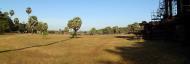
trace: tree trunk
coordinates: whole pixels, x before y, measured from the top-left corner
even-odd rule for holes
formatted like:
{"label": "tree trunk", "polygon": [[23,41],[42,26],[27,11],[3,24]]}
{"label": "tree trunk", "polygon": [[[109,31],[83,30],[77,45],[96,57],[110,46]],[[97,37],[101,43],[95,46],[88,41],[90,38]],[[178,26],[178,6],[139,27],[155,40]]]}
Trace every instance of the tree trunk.
{"label": "tree trunk", "polygon": [[77,31],[78,30],[74,29],[74,34],[73,32],[72,38],[73,38],[77,37]]}
{"label": "tree trunk", "polygon": [[168,11],[169,13],[168,6],[168,1],[170,0],[166,0],[164,1],[165,7],[165,11],[164,18],[168,18]]}

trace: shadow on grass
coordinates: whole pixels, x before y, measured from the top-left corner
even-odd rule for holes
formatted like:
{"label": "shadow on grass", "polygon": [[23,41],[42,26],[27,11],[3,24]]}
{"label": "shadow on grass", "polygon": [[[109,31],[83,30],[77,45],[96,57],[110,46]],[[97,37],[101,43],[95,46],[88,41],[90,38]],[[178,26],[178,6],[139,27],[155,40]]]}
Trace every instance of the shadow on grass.
{"label": "shadow on grass", "polygon": [[121,56],[122,60],[117,62],[109,61],[100,61],[100,63],[105,64],[189,64],[190,62],[186,55],[185,57],[184,51],[185,52],[189,50],[182,49],[180,44],[176,43],[169,43],[161,41],[157,42],[159,41],[154,42],[156,41],[147,41],[143,42],[135,42],[137,43],[133,45],[135,46],[127,46],[115,47],[115,50],[111,49],[107,49],[104,51],[106,51],[113,54]]}
{"label": "shadow on grass", "polygon": [[121,38],[129,40],[135,40],[140,39],[140,37],[132,36],[115,36],[115,38]]}
{"label": "shadow on grass", "polygon": [[77,37],[79,36],[75,37],[68,37],[72,39],[79,38],[83,38],[81,37]]}
{"label": "shadow on grass", "polygon": [[66,41],[70,40],[72,39],[65,39],[67,40],[62,40],[50,43],[47,44],[37,45],[26,47],[14,49],[6,50],[0,51],[0,53],[2,53],[14,51],[22,50],[30,48],[38,47],[47,46],[55,44]]}

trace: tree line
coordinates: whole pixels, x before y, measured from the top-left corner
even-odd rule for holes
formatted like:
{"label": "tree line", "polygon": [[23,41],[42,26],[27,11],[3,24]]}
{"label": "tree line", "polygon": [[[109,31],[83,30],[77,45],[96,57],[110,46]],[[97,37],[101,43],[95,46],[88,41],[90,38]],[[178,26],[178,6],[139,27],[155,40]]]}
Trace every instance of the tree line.
{"label": "tree line", "polygon": [[91,28],[88,32],[89,35],[95,35],[99,34],[97,35],[110,34],[129,34],[133,33],[136,34],[143,30],[143,25],[142,27],[141,23],[132,23],[134,24],[129,24],[129,25],[125,27],[121,27],[115,26],[111,27],[109,26],[101,29]]}
{"label": "tree line", "polygon": [[[43,34],[52,33],[56,33],[71,34],[73,39],[74,38],[77,37],[78,34],[93,35],[98,35],[115,34],[131,34],[129,33],[137,34],[141,33],[141,32],[144,28],[142,23],[136,23],[136,22],[125,27],[114,26],[112,27],[109,26],[101,29],[92,28],[88,31],[81,31],[78,33],[77,33],[80,28],[82,24],[82,21],[80,17],[75,17],[72,19],[68,21],[67,27],[64,27],[64,30],[54,31],[50,31],[46,30],[48,29],[48,24],[43,22],[40,22],[37,17],[38,16],[33,16],[29,15],[32,13],[32,8],[28,7],[27,9],[26,7],[26,13],[28,14],[28,18],[27,23],[21,23],[19,20],[19,18],[16,18],[12,19],[12,17],[15,13],[14,10],[10,10],[9,12],[4,12],[0,11],[0,32],[1,34],[5,32],[11,32],[28,33],[36,33]],[[70,31],[71,28],[73,32]]]}
{"label": "tree line", "polygon": [[[73,36],[71,37],[76,37],[78,35],[102,35],[117,34],[131,34],[140,35],[144,29],[144,27],[143,22],[145,22],[144,20],[142,23],[138,23],[136,22],[132,24],[129,24],[129,25],[125,27],[113,26],[114,27],[109,26],[101,29],[97,29],[94,27],[92,28],[88,31],[79,31],[77,34],[77,32],[80,28],[82,23],[81,19],[79,17],[75,17],[74,19],[68,21],[68,23],[67,27],[64,27],[63,30],[59,29],[59,31],[50,31],[48,32],[59,34],[70,34]],[[73,29],[73,32],[70,31],[70,29]]]}
{"label": "tree line", "polygon": [[[28,14],[28,18],[27,23],[21,23],[19,20],[19,18],[16,18],[12,19],[12,17],[15,13],[14,10],[10,10],[9,12],[4,12],[0,11],[0,34],[7,33],[19,33],[17,32],[22,33],[35,33],[44,34],[51,33],[55,33],[58,31],[48,31],[48,24],[43,22],[40,22],[37,17],[38,16],[30,16],[30,15],[32,12],[32,8],[28,7],[27,9],[26,7],[26,13]],[[82,21],[80,17],[74,17],[74,18],[68,21],[67,28],[66,26],[63,32],[67,34],[71,33],[68,31],[71,29],[73,29],[72,38],[77,37],[77,32],[80,28],[82,24]]]}
{"label": "tree line", "polygon": [[48,24],[40,21],[38,20],[37,16],[30,16],[30,15],[32,12],[32,8],[28,7],[27,9],[26,7],[26,13],[28,14],[28,18],[27,23],[22,22],[24,23],[22,23],[18,20],[20,19],[15,17],[16,18],[12,19],[13,15],[15,15],[15,14],[14,10],[10,10],[8,13],[7,11],[5,12],[0,11],[0,34],[1,34],[9,32],[10,34],[10,32],[14,32],[18,33],[16,32],[23,33],[34,33],[47,34]]}

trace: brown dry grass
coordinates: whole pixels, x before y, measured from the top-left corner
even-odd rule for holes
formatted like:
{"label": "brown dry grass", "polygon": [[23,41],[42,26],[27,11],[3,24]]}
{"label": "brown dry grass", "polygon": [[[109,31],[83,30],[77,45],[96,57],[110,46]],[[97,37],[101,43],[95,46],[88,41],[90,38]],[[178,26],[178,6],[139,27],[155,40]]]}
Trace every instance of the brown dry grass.
{"label": "brown dry grass", "polygon": [[[139,59],[134,55],[137,53],[142,53],[134,50],[130,53],[123,53],[119,54],[114,52],[122,52],[124,51],[117,48],[119,47],[130,47],[134,48],[141,47],[143,46],[138,46],[135,44],[140,44],[145,41],[141,40],[135,40],[131,41],[127,40],[124,38],[117,38],[113,37],[116,35],[105,35],[85,36],[80,36],[80,38],[79,38],[68,40],[65,39],[70,39],[68,35],[48,35],[44,40],[43,36],[39,35],[23,34],[19,34],[17,35],[0,35],[0,51],[12,49],[21,48],[30,46],[41,45],[59,41],[58,43],[50,45],[28,48],[21,50],[12,51],[0,53],[0,64],[134,64],[136,60],[128,58],[127,59],[128,55],[131,55],[133,59],[134,58]],[[169,61],[170,59],[172,60],[167,62],[172,63],[179,57],[174,56],[169,56]],[[145,60],[146,63],[151,59],[148,58],[147,61]],[[161,59],[158,60],[166,60],[161,58]],[[167,53],[162,55],[167,55],[168,57]],[[143,56],[140,58],[144,57],[148,56]],[[61,41],[62,40],[67,40],[65,41]],[[130,50],[126,50],[128,51],[130,52]],[[184,60],[180,60],[178,61],[182,61]],[[144,49],[140,51],[142,51],[145,49],[141,48]]]}

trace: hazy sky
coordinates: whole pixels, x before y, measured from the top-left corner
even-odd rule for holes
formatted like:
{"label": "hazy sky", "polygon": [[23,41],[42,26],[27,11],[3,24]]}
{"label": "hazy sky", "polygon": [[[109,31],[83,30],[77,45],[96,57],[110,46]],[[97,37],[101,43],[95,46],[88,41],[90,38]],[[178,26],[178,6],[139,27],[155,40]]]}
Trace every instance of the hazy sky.
{"label": "hazy sky", "polygon": [[144,20],[150,20],[150,13],[158,8],[158,0],[0,0],[0,10],[3,11],[8,11],[12,9],[16,12],[15,13],[14,17],[18,17],[20,20],[20,22],[26,22],[28,16],[25,11],[25,10],[27,7],[31,7],[32,9],[33,10],[31,15],[33,15],[37,16],[40,21],[47,22],[49,26],[49,30],[58,30],[59,28],[63,29],[67,24],[68,20],[73,18],[74,17],[78,16],[81,17],[83,23],[81,29],[82,30],[87,30],[93,27],[100,28],[108,26],[117,26],[115,25],[122,26],[126,26],[134,22],[140,22]]}

